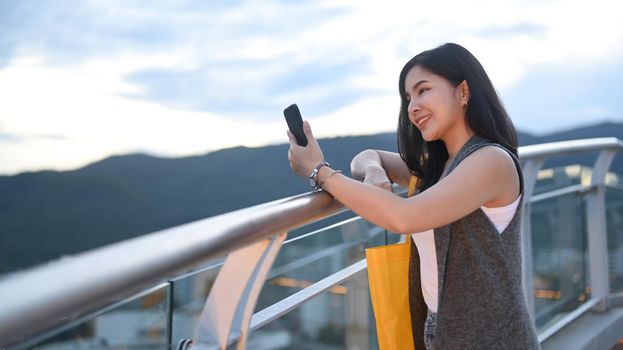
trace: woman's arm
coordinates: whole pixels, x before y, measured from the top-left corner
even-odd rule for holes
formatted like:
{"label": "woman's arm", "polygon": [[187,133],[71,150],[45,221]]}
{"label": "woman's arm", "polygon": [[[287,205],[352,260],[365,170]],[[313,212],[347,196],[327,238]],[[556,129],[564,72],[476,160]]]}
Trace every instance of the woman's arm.
{"label": "woman's arm", "polygon": [[[425,231],[451,223],[467,215],[487,203],[500,198],[516,198],[519,191],[519,179],[514,163],[506,152],[494,146],[487,146],[473,153],[464,160],[447,176],[421,194],[406,199],[392,194],[379,188],[353,180],[340,174],[331,175],[334,170],[325,166],[320,169],[318,180],[323,183],[322,188],[330,193],[340,202],[368,221],[394,232],[406,234]],[[308,176],[309,172],[324,158],[307,122],[305,122],[305,130],[309,143],[307,147],[299,147],[293,137],[289,132],[290,142],[289,160],[294,171],[301,176]]]}
{"label": "woman's arm", "polygon": [[354,179],[375,185],[386,182],[395,182],[407,188],[411,176],[411,172],[398,153],[376,150],[365,150],[354,157],[351,163],[351,173]]}
{"label": "woman's arm", "polygon": [[355,181],[339,174],[326,178],[334,171],[324,166],[318,174],[320,182],[326,179],[322,187],[343,204],[365,219],[393,232],[407,234],[425,231],[451,223],[471,213],[487,203],[502,197],[516,199],[519,193],[519,178],[513,161],[506,152],[494,146],[486,146],[475,152],[462,161],[450,174],[425,191],[411,198],[402,198]]}

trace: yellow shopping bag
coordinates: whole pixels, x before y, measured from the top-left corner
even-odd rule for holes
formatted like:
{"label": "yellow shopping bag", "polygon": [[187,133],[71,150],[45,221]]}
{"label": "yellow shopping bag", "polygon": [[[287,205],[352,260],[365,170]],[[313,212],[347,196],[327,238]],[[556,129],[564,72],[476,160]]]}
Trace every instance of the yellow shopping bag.
{"label": "yellow shopping bag", "polygon": [[[370,292],[376,323],[377,336],[380,350],[408,350],[414,348],[409,301],[409,290],[408,281],[410,250],[410,241],[407,235],[405,242],[396,244],[371,248],[366,249],[366,257]],[[409,196],[414,195],[417,177],[412,177],[409,186]]]}
{"label": "yellow shopping bag", "polygon": [[370,293],[375,317],[378,342],[380,350],[398,350],[413,349],[413,341],[409,302],[408,274],[410,251],[410,243],[407,239],[405,243],[396,244],[366,249],[366,254]]}

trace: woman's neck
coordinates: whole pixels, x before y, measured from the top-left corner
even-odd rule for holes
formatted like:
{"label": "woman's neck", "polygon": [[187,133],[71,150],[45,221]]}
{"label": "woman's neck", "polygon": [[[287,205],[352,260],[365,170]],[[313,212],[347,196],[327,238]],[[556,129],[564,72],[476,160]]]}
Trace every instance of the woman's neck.
{"label": "woman's neck", "polygon": [[445,145],[448,152],[449,157],[448,162],[451,162],[460,150],[465,143],[474,135],[474,132],[469,129],[466,124],[464,126],[450,130],[442,139]]}

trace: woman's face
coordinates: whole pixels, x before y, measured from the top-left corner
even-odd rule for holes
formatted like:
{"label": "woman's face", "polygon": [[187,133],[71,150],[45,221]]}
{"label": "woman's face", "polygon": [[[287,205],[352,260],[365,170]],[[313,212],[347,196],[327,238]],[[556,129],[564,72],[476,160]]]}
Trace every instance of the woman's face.
{"label": "woman's face", "polygon": [[465,96],[467,84],[463,82],[456,87],[443,77],[429,72],[416,65],[407,74],[405,78],[405,91],[408,102],[408,113],[410,121],[419,129],[425,141],[443,140],[447,137],[452,135],[452,130],[465,127],[465,104],[467,100]]}

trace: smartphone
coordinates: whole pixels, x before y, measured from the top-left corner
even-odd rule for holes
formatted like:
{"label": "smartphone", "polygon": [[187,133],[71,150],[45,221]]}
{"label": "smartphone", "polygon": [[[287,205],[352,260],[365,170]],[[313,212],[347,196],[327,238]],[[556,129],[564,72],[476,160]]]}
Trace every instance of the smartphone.
{"label": "smartphone", "polygon": [[292,104],[284,110],[284,115],[290,131],[293,133],[296,139],[299,146],[307,146],[308,142],[303,130],[303,121],[299,110],[297,104]]}

